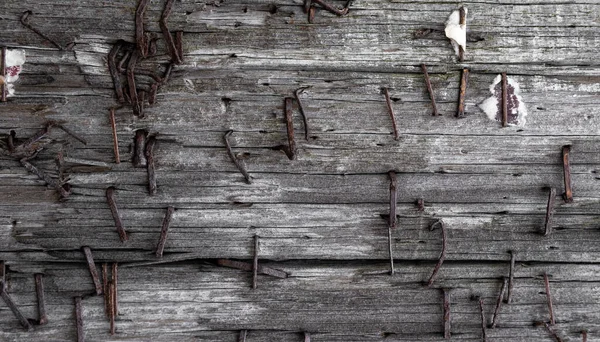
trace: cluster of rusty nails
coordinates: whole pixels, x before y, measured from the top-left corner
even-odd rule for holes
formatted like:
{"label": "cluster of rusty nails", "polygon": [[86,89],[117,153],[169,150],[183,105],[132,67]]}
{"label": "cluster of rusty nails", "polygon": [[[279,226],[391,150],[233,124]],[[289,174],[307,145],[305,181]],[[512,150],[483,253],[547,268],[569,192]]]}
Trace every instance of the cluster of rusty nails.
{"label": "cluster of rusty nails", "polygon": [[344,8],[340,9],[328,3],[323,0],[304,0],[303,7],[303,11],[308,14],[308,23],[314,23],[314,19],[317,8],[321,8],[326,10],[338,16],[343,16],[349,13],[349,7],[352,1],[353,0],[348,0],[345,5]]}

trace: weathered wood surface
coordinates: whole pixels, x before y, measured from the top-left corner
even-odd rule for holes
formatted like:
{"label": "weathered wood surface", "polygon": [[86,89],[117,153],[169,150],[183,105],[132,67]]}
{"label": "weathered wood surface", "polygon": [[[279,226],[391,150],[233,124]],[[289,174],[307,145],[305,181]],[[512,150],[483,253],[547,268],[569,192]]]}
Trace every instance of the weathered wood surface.
{"label": "weathered wood surface", "polygon": [[[91,293],[93,287],[80,247],[90,245],[98,262],[121,261],[117,335],[109,336],[101,297],[84,298],[86,340],[94,341],[236,341],[239,329],[249,329],[248,341],[302,341],[301,331],[310,331],[313,341],[442,341],[441,286],[452,288],[452,340],[480,341],[478,304],[470,296],[483,296],[487,317],[491,317],[503,276],[508,276],[509,249],[517,255],[515,300],[502,308],[499,327],[487,333],[490,341],[552,341],[552,336],[532,322],[548,319],[542,272],[550,273],[559,334],[567,341],[581,341],[580,330],[589,329],[591,342],[600,334],[597,293],[600,280],[600,152],[600,67],[597,63],[600,4],[595,0],[467,1],[469,32],[481,39],[468,43],[465,64],[458,64],[447,39],[438,30],[424,38],[414,39],[415,31],[425,28],[442,30],[449,13],[458,7],[456,1],[353,1],[349,15],[340,18],[319,9],[314,24],[308,24],[300,1],[176,1],[169,22],[171,30],[183,30],[185,57],[142,120],[132,115],[130,106],[116,111],[121,164],[114,164],[108,108],[116,104],[106,57],[116,40],[134,41],[135,0],[102,2],[10,0],[0,2],[0,43],[26,50],[27,61],[13,97],[0,106],[1,141],[14,129],[21,140],[36,133],[48,119],[60,121],[90,142],[85,146],[57,130],[50,134],[48,147],[31,163],[56,177],[55,156],[63,151],[73,193],[66,201],[9,157],[0,158],[0,259],[7,262],[8,291],[29,318],[37,317],[33,273],[44,273],[49,324],[26,334],[6,306],[0,306],[0,339],[10,341],[71,341],[75,339],[73,296]],[[489,96],[489,85],[500,71],[519,82],[528,113],[526,126],[503,128],[486,118],[476,105]],[[148,197],[146,170],[131,166],[133,137],[137,128],[159,134],[155,153],[158,181],[158,194]],[[258,290],[250,290],[251,273],[214,266],[216,258],[252,259],[254,234],[261,236],[260,256],[268,265],[291,273],[287,280],[260,276]],[[301,86],[310,86],[302,96],[311,130],[308,142],[303,139],[303,124],[297,107],[293,108],[298,150],[298,160],[291,161],[276,147],[288,144],[282,99]],[[398,171],[398,228],[392,233],[397,275],[388,276],[387,221],[389,199],[387,170]],[[427,229],[436,219],[444,219],[448,233],[446,260],[432,290],[423,287],[441,251],[441,231]],[[121,244],[105,198],[105,188],[113,185],[130,241]],[[570,144],[574,203],[564,203],[561,147]],[[162,260],[153,256],[165,210],[170,204],[176,208]],[[19,16],[32,9],[31,23],[64,46],[74,41],[73,51],[59,51],[20,24]],[[223,134],[232,129],[231,143],[254,180],[247,185],[225,151]],[[464,119],[455,119],[461,68],[471,69]],[[548,187],[558,189],[552,235],[542,237]],[[160,34],[158,21],[165,1],[150,1],[144,22],[147,30]],[[419,64],[427,63],[441,116],[434,118]],[[168,59],[162,39],[158,55],[140,63],[140,68],[164,72]],[[401,138],[395,142],[381,87],[389,87]],[[416,199],[424,198],[426,210],[417,212]],[[137,77],[141,88],[149,87],[149,78]]]}

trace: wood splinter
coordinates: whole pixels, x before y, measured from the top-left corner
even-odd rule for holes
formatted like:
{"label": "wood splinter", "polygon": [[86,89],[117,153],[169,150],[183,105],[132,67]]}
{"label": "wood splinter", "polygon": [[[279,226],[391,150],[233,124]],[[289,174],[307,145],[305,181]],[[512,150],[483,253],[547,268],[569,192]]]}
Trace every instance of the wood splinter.
{"label": "wood splinter", "polygon": [[230,130],[225,133],[224,138],[225,143],[228,155],[240,172],[244,177],[247,184],[252,184],[251,176],[249,174],[246,169],[244,165],[234,153],[233,153],[231,145],[229,141],[229,138],[233,132],[233,130]]}
{"label": "wood splinter", "polygon": [[444,261],[446,252],[447,243],[447,239],[445,227],[443,220],[439,219],[431,225],[429,229],[432,231],[434,230],[435,226],[439,225],[441,229],[442,233],[442,248],[440,256],[428,281],[427,286],[430,287],[432,286],[436,276],[442,265]]}
{"label": "wood splinter", "polygon": [[394,135],[394,139],[397,140],[399,139],[399,135],[397,123],[394,110],[393,109],[392,103],[389,92],[388,88],[384,87],[382,90],[385,97],[386,102],[389,114],[391,118],[392,122]]}
{"label": "wood splinter", "polygon": [[174,213],[175,208],[171,206],[170,205],[167,209],[162,225],[161,232],[160,236],[155,255],[160,258],[162,258],[165,245],[170,224],[172,217],[173,211]]}
{"label": "wood splinter", "polygon": [[84,342],[85,338],[84,330],[83,325],[83,316],[82,301],[82,297],[78,297],[80,296],[74,298],[75,305],[75,309],[76,327],[77,342]]}
{"label": "wood splinter", "polygon": [[397,224],[396,205],[397,207],[397,180],[395,171],[388,171],[388,173],[390,180],[390,184],[389,188],[390,194],[390,209],[388,225],[388,242],[390,265],[390,275],[394,275],[394,261],[392,245],[392,230],[396,228]]}

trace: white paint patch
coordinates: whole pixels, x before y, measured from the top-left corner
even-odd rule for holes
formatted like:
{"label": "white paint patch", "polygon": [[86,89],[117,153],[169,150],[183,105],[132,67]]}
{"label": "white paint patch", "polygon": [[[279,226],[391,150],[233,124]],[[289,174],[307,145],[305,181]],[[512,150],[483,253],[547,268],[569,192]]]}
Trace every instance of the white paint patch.
{"label": "white paint patch", "polygon": [[459,46],[462,46],[463,50],[466,51],[466,17],[468,12],[467,8],[464,8],[465,14],[465,25],[460,25],[460,10],[456,10],[452,12],[448,19],[446,23],[445,32],[446,36],[450,39],[453,47],[457,56],[459,55]]}
{"label": "white paint patch", "polygon": [[[508,116],[516,117],[516,120],[509,120],[507,124],[511,126],[524,126],[526,122],[527,110],[520,94],[520,85],[514,80],[507,76],[507,85],[514,88],[514,95],[515,99],[511,100],[509,97],[509,104],[517,103],[517,106],[508,105]],[[500,107],[501,109],[501,86],[499,87],[502,77],[501,75],[497,75],[490,87],[491,96],[483,101],[478,106],[486,115],[490,120],[499,121]]]}
{"label": "white paint patch", "polygon": [[5,75],[2,75],[2,82],[6,83],[7,97],[14,96],[14,83],[18,80],[20,72],[22,71],[22,67],[25,62],[25,50],[7,49],[5,59],[6,72]]}

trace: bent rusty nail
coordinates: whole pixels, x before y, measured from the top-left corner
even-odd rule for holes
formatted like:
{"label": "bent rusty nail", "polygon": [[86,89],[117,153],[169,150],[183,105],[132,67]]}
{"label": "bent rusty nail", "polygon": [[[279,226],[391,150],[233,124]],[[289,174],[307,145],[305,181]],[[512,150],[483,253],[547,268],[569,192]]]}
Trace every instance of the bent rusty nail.
{"label": "bent rusty nail", "polygon": [[[464,7],[461,7],[459,10],[459,25],[464,26],[466,26],[466,12]],[[464,61],[465,53],[465,52],[462,46],[459,45],[459,61],[462,62]]]}
{"label": "bent rusty nail", "polygon": [[103,290],[94,261],[92,253],[91,248],[87,246],[83,246],[82,250],[86,259],[91,276],[95,287],[96,295],[101,295],[103,294]]}
{"label": "bent rusty nail", "polygon": [[450,289],[442,288],[443,294],[443,312],[444,338],[446,339],[450,339],[451,335],[451,319],[450,314],[451,310],[450,305]]}
{"label": "bent rusty nail", "polygon": [[469,70],[470,69],[464,68],[462,72],[460,87],[459,97],[458,108],[457,112],[455,116],[458,118],[460,118],[464,117],[465,111],[465,103],[467,86],[468,82]]}
{"label": "bent rusty nail", "polygon": [[255,289],[257,288],[258,270],[258,265],[259,245],[259,239],[258,235],[254,235],[254,252],[253,265],[252,270],[253,268],[253,273],[252,288]]}
{"label": "bent rusty nail", "polygon": [[305,131],[305,140],[308,141],[309,133],[309,127],[307,122],[307,118],[306,114],[304,110],[304,107],[299,95],[305,90],[309,88],[310,87],[303,87],[296,89],[294,92],[294,96],[297,102],[298,102],[298,106],[303,120]]}
{"label": "bent rusty nail", "polygon": [[573,195],[571,185],[571,178],[570,163],[569,158],[571,145],[567,145],[562,147],[563,166],[564,180],[565,192],[563,195],[564,200],[567,204],[573,202]]}
{"label": "bent rusty nail", "polygon": [[[253,271],[253,263],[227,259],[217,259],[216,262],[217,265],[220,266],[238,269],[246,271]],[[271,276],[278,278],[287,278],[289,273],[279,270],[275,269],[261,265],[258,265],[258,273]]]}
{"label": "bent rusty nail", "polygon": [[433,272],[430,277],[426,286],[431,287],[433,284],[434,280],[444,261],[446,252],[447,242],[447,238],[446,233],[445,226],[442,220],[438,219],[437,221],[433,223],[430,227],[430,232],[434,229],[436,225],[440,225],[442,233],[442,248],[440,256],[438,261],[434,268]]}
{"label": "bent rusty nail", "polygon": [[45,299],[43,279],[43,275],[37,272],[34,276],[35,282],[36,292],[38,304],[38,309],[39,325],[43,325],[47,324],[48,320],[45,309]]}
{"label": "bent rusty nail", "polygon": [[247,334],[247,330],[240,330],[240,332],[238,338],[238,342],[246,342]]}
{"label": "bent rusty nail", "polygon": [[284,100],[284,109],[286,121],[288,140],[288,148],[285,152],[290,160],[295,160],[297,152],[295,141],[293,123],[292,107],[292,103],[293,99],[287,96]]}
{"label": "bent rusty nail", "polygon": [[109,310],[110,310],[109,302],[110,298],[109,297],[108,276],[108,265],[107,263],[103,263],[102,268],[102,272],[103,296],[105,308],[105,314],[108,319],[110,316]]}
{"label": "bent rusty nail", "polygon": [[160,236],[155,255],[160,258],[162,258],[165,245],[169,228],[172,217],[172,215],[175,209],[171,206],[169,206],[166,211],[165,217],[164,217],[162,225],[161,232]]}
{"label": "bent rusty nail", "polygon": [[113,301],[113,313],[115,317],[118,316],[118,295],[117,297],[118,291],[118,282],[117,284],[118,278],[118,263],[113,261],[112,266],[112,280],[114,284],[114,288],[113,293],[114,294]]}
{"label": "bent rusty nail", "polygon": [[6,284],[4,280],[0,280],[0,295],[6,304],[11,310],[17,319],[18,319],[25,330],[29,331],[33,329],[33,327],[29,321],[22,313],[18,308],[8,293]]}
{"label": "bent rusty nail", "polygon": [[113,140],[113,147],[115,158],[115,163],[119,164],[120,163],[120,159],[119,148],[117,131],[116,127],[115,112],[115,108],[110,108],[109,111],[109,118],[112,132]]}
{"label": "bent rusty nail", "polygon": [[165,40],[165,42],[170,54],[172,62],[174,62],[177,64],[182,64],[181,56],[179,56],[178,50],[176,45],[171,34],[167,25],[167,21],[169,17],[172,8],[173,0],[167,0],[160,19],[159,24]]}
{"label": "bent rusty nail", "polygon": [[507,82],[507,75],[504,71],[501,75],[501,79],[502,99],[502,127],[506,127],[507,126],[508,116],[508,104],[507,97],[508,99]]}
{"label": "bent rusty nail", "polygon": [[4,45],[1,49],[0,71],[2,79],[0,92],[1,92],[0,96],[0,100],[1,102],[5,102],[7,101],[7,97],[6,90],[7,90],[5,77],[6,77],[6,55],[7,49]]}
{"label": "bent rusty nail", "polygon": [[84,342],[85,338],[84,330],[83,325],[83,320],[82,301],[82,297],[78,296],[74,298],[75,305],[75,309],[76,327],[77,342]]}
{"label": "bent rusty nail", "polygon": [[432,114],[433,116],[437,116],[441,115],[438,111],[436,106],[435,97],[426,65],[425,64],[421,64],[421,68],[423,72],[426,85],[429,95],[430,98],[433,111]]}
{"label": "bent rusty nail", "polygon": [[154,147],[157,139],[153,136],[151,136],[146,143],[145,154],[147,162],[148,187],[149,195],[155,195],[157,191],[157,186],[155,170],[154,155]]}
{"label": "bent rusty nail", "polygon": [[144,130],[140,129],[141,130],[136,130],[135,134],[134,143],[134,153],[132,158],[132,162],[133,166],[137,168],[146,167],[147,161],[145,153],[146,149],[146,139],[148,132]]}
{"label": "bent rusty nail", "polygon": [[505,302],[509,304],[512,302],[512,297],[514,282],[514,276],[516,260],[516,255],[513,251],[509,251],[511,257],[510,261],[509,278],[507,296]]}
{"label": "bent rusty nail", "polygon": [[548,236],[551,234],[552,230],[552,220],[554,212],[554,206],[556,194],[556,189],[554,188],[550,188],[547,204],[545,220],[545,231],[544,236]]}
{"label": "bent rusty nail", "polygon": [[347,14],[348,13],[348,9],[347,7],[342,9],[341,10],[329,4],[322,0],[311,0],[322,7],[326,10],[338,16],[343,16]]}
{"label": "bent rusty nail", "polygon": [[555,318],[550,290],[549,280],[548,275],[545,271],[544,273],[544,282],[546,295],[550,318],[550,325],[553,326],[555,325]]}
{"label": "bent rusty nail", "polygon": [[304,332],[304,342],[311,342],[311,334],[308,332]]}
{"label": "bent rusty nail", "polygon": [[484,306],[483,299],[480,297],[477,298],[479,305],[481,320],[482,342],[487,342],[486,322],[484,310]]}
{"label": "bent rusty nail", "polygon": [[310,23],[310,24],[314,23],[314,20],[316,12],[316,7],[313,5],[311,5],[308,11],[308,23]]}
{"label": "bent rusty nail", "polygon": [[388,244],[390,264],[390,275],[394,275],[394,265],[392,235],[392,230],[396,228],[397,224],[396,208],[397,202],[397,189],[396,191],[397,183],[396,172],[392,170],[388,172],[390,180],[389,193],[390,191],[390,210],[388,226]]}
{"label": "bent rusty nail", "polygon": [[[124,99],[120,77],[119,70],[116,63],[116,57],[122,45],[120,41],[112,47],[108,55],[108,65],[110,74],[112,78],[116,96],[119,103],[124,103]],[[121,63],[125,60],[123,59]]]}
{"label": "bent rusty nail", "polygon": [[493,315],[491,327],[493,329],[495,328],[497,324],[497,320],[505,294],[506,289],[508,286],[508,280],[505,276],[503,279],[503,283],[499,294],[497,300],[495,309]]}
{"label": "bent rusty nail", "polygon": [[20,161],[21,165],[29,172],[35,174],[38,178],[42,180],[55,189],[59,192],[61,198],[66,198],[70,196],[70,191],[57,182],[44,172],[36,167],[28,161],[28,158],[22,158]]}
{"label": "bent rusty nail", "polygon": [[233,132],[233,130],[230,130],[225,133],[224,138],[225,143],[228,155],[245,179],[248,184],[252,184],[251,178],[244,165],[243,164],[236,156],[233,152],[229,141],[229,138]]}
{"label": "bent rusty nail", "polygon": [[130,57],[132,52],[130,50],[126,50],[123,55],[119,61],[117,65],[116,71],[122,73],[126,73],[126,69],[123,67]]}
{"label": "bent rusty nail", "polygon": [[133,51],[133,52],[129,60],[127,67],[127,79],[129,91],[129,96],[131,103],[133,107],[133,111],[134,115],[139,116],[141,111],[139,107],[140,103],[139,102],[138,95],[136,87],[135,78],[135,68],[139,54],[139,50],[137,49]]}
{"label": "bent rusty nail", "polygon": [[396,120],[394,111],[392,106],[392,102],[390,96],[388,88],[382,88],[383,92],[385,96],[386,102],[388,109],[389,114],[391,118],[393,127],[394,135],[394,139],[397,140],[399,139],[399,134]]}
{"label": "bent rusty nail", "polygon": [[64,48],[58,43],[54,40],[49,37],[36,28],[31,25],[29,21],[29,16],[34,14],[31,10],[26,10],[28,11],[23,12],[22,17],[21,15],[20,21],[24,26],[37,34],[41,37],[46,40],[52,44],[60,50],[64,50]]}
{"label": "bent rusty nail", "polygon": [[140,0],[137,7],[135,17],[135,33],[137,46],[137,50],[140,52],[142,57],[146,58],[148,50],[148,42],[146,41],[146,37],[144,33],[144,26],[143,22],[144,16],[149,0]]}
{"label": "bent rusty nail", "polygon": [[117,207],[115,199],[115,188],[111,186],[106,189],[106,195],[107,201],[111,211],[116,228],[120,239],[122,243],[128,240],[128,237],[121,220],[120,214]]}

